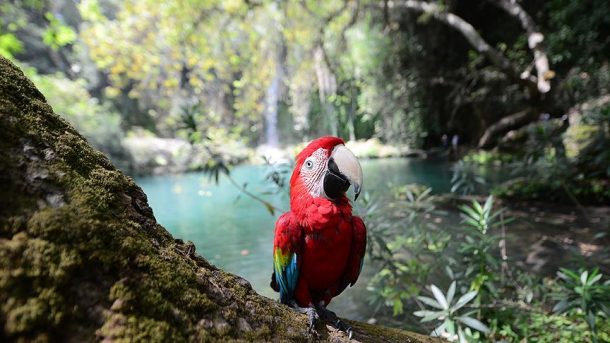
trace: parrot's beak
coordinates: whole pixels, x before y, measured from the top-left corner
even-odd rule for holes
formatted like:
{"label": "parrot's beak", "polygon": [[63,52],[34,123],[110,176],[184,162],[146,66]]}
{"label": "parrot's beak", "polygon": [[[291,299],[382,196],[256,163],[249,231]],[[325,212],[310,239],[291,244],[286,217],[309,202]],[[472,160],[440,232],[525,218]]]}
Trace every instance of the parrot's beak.
{"label": "parrot's beak", "polygon": [[333,150],[329,159],[326,172],[323,183],[324,191],[327,197],[331,199],[336,199],[342,196],[348,189],[350,185],[354,186],[355,200],[357,199],[361,191],[363,179],[362,169],[355,155],[343,145],[337,145]]}

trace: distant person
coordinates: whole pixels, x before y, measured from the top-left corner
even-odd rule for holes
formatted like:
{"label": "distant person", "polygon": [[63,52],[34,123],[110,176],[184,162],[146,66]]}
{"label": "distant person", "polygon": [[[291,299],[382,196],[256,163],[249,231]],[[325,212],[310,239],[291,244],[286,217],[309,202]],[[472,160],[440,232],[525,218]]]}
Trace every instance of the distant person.
{"label": "distant person", "polygon": [[453,149],[457,152],[459,141],[459,136],[456,134],[455,133],[452,137],[451,141],[452,149]]}
{"label": "distant person", "polygon": [[457,159],[459,155],[458,156],[459,142],[459,136],[456,134],[455,133],[452,137],[451,142],[451,149],[449,155],[451,160],[452,159]]}
{"label": "distant person", "polygon": [[447,149],[448,147],[448,136],[447,134],[443,134],[441,138],[441,144],[443,149]]}

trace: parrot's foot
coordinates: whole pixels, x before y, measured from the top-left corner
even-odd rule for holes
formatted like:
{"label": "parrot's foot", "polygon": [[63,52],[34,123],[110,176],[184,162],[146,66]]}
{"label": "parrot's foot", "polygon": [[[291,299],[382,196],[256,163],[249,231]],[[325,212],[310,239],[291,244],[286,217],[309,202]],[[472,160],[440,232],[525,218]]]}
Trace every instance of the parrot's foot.
{"label": "parrot's foot", "polygon": [[301,307],[293,301],[289,305],[293,308],[298,312],[307,315],[308,321],[308,332],[314,336],[319,337],[319,333],[315,330],[315,326],[320,317],[315,307]]}
{"label": "parrot's foot", "polygon": [[321,318],[325,321],[331,322],[335,328],[341,331],[345,332],[349,339],[351,339],[353,334],[352,327],[340,320],[337,315],[333,312],[327,309],[323,306],[317,306],[318,312]]}
{"label": "parrot's foot", "polygon": [[318,334],[316,330],[315,331],[315,326],[320,317],[315,308],[311,307],[307,308],[306,309],[306,313],[308,317],[308,328],[309,332],[317,336]]}

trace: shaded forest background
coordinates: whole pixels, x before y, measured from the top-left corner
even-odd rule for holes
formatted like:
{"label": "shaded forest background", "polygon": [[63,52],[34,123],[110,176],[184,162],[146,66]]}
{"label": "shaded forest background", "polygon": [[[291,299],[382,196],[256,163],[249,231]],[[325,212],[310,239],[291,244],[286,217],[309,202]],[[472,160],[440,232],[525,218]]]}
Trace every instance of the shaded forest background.
{"label": "shaded forest background", "polygon": [[[388,201],[364,197],[359,209],[369,226],[369,259],[378,268],[368,286],[375,305],[396,320],[397,326],[410,325],[408,314],[422,318],[410,328],[430,331],[453,340],[486,341],[610,341],[608,297],[610,293],[607,209],[610,199],[610,3],[606,0],[497,0],[393,1],[347,0],[343,1],[189,0],[154,1],[150,0],[26,0],[0,2],[0,53],[22,68],[58,114],[68,120],[93,146],[107,154],[120,169],[132,175],[204,170],[230,175],[229,165],[248,160],[258,146],[286,148],[329,133],[363,145],[365,152],[354,149],[358,156],[377,157],[411,153],[452,159],[452,193],[469,194],[493,193],[487,200],[437,196],[429,188],[397,184]],[[507,253],[506,246],[522,248],[528,256],[549,250],[567,255],[568,262],[546,256],[551,264],[545,274]],[[492,188],[483,186],[481,167],[507,178]],[[515,216],[529,229],[505,238]],[[446,208],[456,223],[453,232],[440,225]],[[34,327],[48,316],[43,310],[32,321]],[[560,226],[556,231],[545,231],[544,222]],[[522,238],[543,236],[531,246]],[[270,177],[272,183],[283,184],[280,177]]]}

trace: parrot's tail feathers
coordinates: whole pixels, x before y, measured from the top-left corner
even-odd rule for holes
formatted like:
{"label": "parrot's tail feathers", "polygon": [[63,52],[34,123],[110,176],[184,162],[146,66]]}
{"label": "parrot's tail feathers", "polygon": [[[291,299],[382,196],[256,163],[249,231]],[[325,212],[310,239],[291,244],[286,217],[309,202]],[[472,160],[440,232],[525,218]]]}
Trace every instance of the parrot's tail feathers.
{"label": "parrot's tail feathers", "polygon": [[279,286],[277,282],[275,272],[273,272],[271,276],[271,279],[270,286],[274,291],[279,292],[280,290]]}

